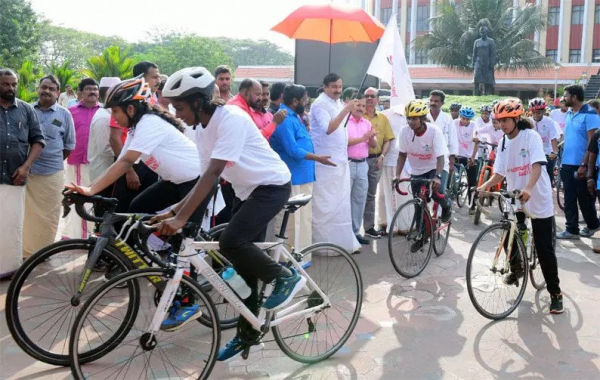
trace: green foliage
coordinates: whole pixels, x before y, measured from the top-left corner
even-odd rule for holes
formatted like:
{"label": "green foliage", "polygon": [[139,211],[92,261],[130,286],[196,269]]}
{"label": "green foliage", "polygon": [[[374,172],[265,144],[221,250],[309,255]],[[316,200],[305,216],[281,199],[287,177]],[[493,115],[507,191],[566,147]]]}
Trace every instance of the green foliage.
{"label": "green foliage", "polygon": [[475,96],[451,95],[446,95],[445,102],[443,108],[444,112],[449,112],[449,108],[452,103],[458,103],[465,107],[470,107],[478,114],[481,106],[486,105],[490,105],[491,107],[493,101],[505,98],[497,95]]}
{"label": "green foliage", "polygon": [[92,78],[99,82],[102,77],[118,77],[122,79],[127,79],[132,77],[134,62],[131,57],[131,49],[123,49],[118,46],[110,46],[103,51],[101,55],[89,58],[87,62],[87,69],[83,70],[83,74]]}
{"label": "green foliage", "polygon": [[22,65],[17,71],[18,77],[17,98],[18,98],[26,102],[31,102],[37,98],[37,93],[36,89],[38,80],[42,77],[41,73],[37,72],[34,65],[32,61],[25,61]]}
{"label": "green foliage", "polygon": [[478,24],[482,19],[488,19],[491,27],[489,37],[494,39],[497,48],[496,69],[507,70],[523,68],[529,71],[542,69],[550,67],[554,64],[552,60],[541,55],[536,49],[536,45],[531,37],[537,32],[544,30],[547,25],[546,15],[543,7],[529,4],[522,8],[512,9],[512,0],[463,0],[458,8],[451,0],[438,0],[437,8],[439,13],[430,20],[432,31],[416,38],[417,49],[426,50],[434,63],[443,65],[452,69],[469,72],[473,70],[472,63],[473,43],[479,37]]}
{"label": "green foliage", "polygon": [[51,65],[48,71],[49,74],[52,74],[57,77],[61,85],[60,91],[63,92],[67,83],[74,87],[78,84],[78,79],[76,76],[76,71],[70,68],[71,64],[67,59],[62,65],[58,65],[54,64]]}
{"label": "green foliage", "polygon": [[0,0],[0,67],[9,67],[15,69],[21,66],[26,60],[34,58],[38,52],[40,37],[39,25],[37,16],[31,7],[30,3],[24,0]]}
{"label": "green foliage", "polygon": [[226,54],[232,57],[234,62],[234,67],[249,65],[294,65],[294,57],[290,54],[284,51],[277,45],[271,42],[264,40],[255,41],[248,39],[238,40],[240,39],[220,38],[218,40],[222,45]]}

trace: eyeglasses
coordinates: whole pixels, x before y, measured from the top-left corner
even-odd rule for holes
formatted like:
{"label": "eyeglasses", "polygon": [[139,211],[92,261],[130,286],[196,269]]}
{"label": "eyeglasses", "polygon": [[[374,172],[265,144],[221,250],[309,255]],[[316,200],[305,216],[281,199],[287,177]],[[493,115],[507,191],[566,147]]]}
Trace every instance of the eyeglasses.
{"label": "eyeglasses", "polygon": [[96,91],[98,91],[98,87],[97,87],[93,86],[95,87],[84,87],[83,91],[91,92]]}
{"label": "eyeglasses", "polygon": [[378,96],[376,95],[364,95],[365,98],[375,98]]}

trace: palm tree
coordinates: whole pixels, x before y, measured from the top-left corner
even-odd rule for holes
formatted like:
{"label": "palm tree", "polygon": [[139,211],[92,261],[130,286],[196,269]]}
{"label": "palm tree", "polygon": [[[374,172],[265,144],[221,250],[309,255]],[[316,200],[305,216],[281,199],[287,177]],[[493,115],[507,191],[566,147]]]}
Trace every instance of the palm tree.
{"label": "palm tree", "polygon": [[50,73],[57,77],[61,85],[60,92],[63,92],[66,85],[70,84],[74,87],[76,80],[76,71],[71,69],[70,68],[70,63],[67,59],[62,65],[52,64],[49,69]]}
{"label": "palm tree", "polygon": [[539,70],[553,66],[554,62],[550,59],[541,55],[536,49],[536,44],[531,37],[547,27],[546,15],[543,7],[529,4],[522,8],[512,8],[512,0],[462,0],[459,6],[450,0],[438,0],[437,5],[438,12],[436,16],[430,19],[432,30],[424,35],[418,36],[415,40],[417,50],[426,51],[433,62],[456,70],[468,72],[473,71],[472,62],[473,43],[479,37],[477,25],[483,20],[487,19],[491,28],[489,36],[494,39],[496,47],[496,69],[503,70],[509,70],[523,68],[529,71]]}
{"label": "palm tree", "polygon": [[37,85],[37,80],[42,76],[37,73],[34,65],[32,61],[25,61],[17,72],[18,75],[17,98],[28,103],[34,101],[37,97],[36,87]]}
{"label": "palm tree", "polygon": [[111,46],[106,48],[101,55],[89,58],[86,64],[88,69],[83,70],[83,74],[88,76],[98,81],[103,77],[118,77],[122,79],[132,78],[134,62],[130,57],[131,55],[131,50],[129,49],[122,50],[120,46]]}

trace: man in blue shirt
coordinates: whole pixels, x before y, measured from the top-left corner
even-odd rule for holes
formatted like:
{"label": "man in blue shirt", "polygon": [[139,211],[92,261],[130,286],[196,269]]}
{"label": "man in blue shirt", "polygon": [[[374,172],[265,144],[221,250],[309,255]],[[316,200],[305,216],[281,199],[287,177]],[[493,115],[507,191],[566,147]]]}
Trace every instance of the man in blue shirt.
{"label": "man in blue shirt", "polygon": [[[573,85],[565,88],[564,97],[567,106],[572,108],[566,114],[564,143],[561,172],[560,172],[564,187],[566,230],[556,235],[558,239],[579,239],[580,236],[589,237],[600,229],[600,223],[596,214],[594,197],[587,191],[586,182],[586,176],[589,152],[587,148],[594,133],[600,126],[600,118],[594,109],[589,105],[584,103],[584,88],[579,85]],[[578,205],[586,223],[586,227],[579,229],[579,214]]]}
{"label": "man in blue shirt", "polygon": [[56,103],[60,92],[60,83],[54,75],[48,75],[40,80],[38,88],[38,95],[39,99],[33,106],[45,138],[46,146],[31,167],[26,188],[25,209],[23,239],[23,259],[27,258],[40,249],[53,243],[55,239],[60,218],[62,194],[65,182],[64,161],[75,147],[75,130],[72,116],[68,110]]}
{"label": "man in blue shirt", "polygon": [[[292,196],[300,194],[312,194],[312,189],[315,178],[315,161],[325,165],[336,166],[329,160],[330,156],[314,155],[314,146],[306,127],[300,118],[304,112],[308,99],[306,88],[300,85],[289,84],[283,89],[283,102],[279,108],[287,111],[287,117],[276,129],[269,140],[272,147],[286,164],[291,172],[292,180]],[[291,244],[299,250],[312,244],[312,207],[307,206],[300,209],[291,215],[286,233]],[[281,225],[275,222],[276,227]]]}

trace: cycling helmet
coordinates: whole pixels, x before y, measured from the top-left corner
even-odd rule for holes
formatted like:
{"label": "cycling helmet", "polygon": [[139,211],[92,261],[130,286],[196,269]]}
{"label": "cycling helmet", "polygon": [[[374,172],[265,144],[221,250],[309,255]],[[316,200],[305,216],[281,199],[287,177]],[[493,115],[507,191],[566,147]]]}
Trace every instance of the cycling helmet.
{"label": "cycling helmet", "polygon": [[135,102],[146,103],[152,94],[149,86],[142,76],[130,79],[125,80],[113,86],[109,89],[104,107],[109,108],[116,106],[125,105]]}
{"label": "cycling helmet", "polygon": [[405,109],[405,117],[421,117],[427,115],[429,111],[428,105],[426,101],[421,99],[417,99],[409,102]]}
{"label": "cycling helmet", "polygon": [[524,114],[524,109],[519,99],[510,98],[501,101],[497,103],[495,107],[493,112],[498,119],[507,118],[514,118]]}
{"label": "cycling helmet", "polygon": [[492,107],[489,105],[482,105],[480,108],[480,112],[489,112],[491,113],[492,111]]}
{"label": "cycling helmet", "polygon": [[460,110],[462,106],[460,103],[452,103],[449,108],[451,110]]}
{"label": "cycling helmet", "polygon": [[529,106],[529,111],[538,110],[545,110],[547,106],[546,107],[546,103],[544,99],[539,97],[531,100],[530,99]]}
{"label": "cycling helmet", "polygon": [[162,96],[166,98],[183,98],[192,95],[201,95],[208,99],[213,97],[215,81],[211,73],[203,67],[189,67],[178,71],[169,77],[162,91]]}
{"label": "cycling helmet", "polygon": [[459,110],[459,116],[471,119],[475,116],[475,113],[471,107],[466,107]]}

